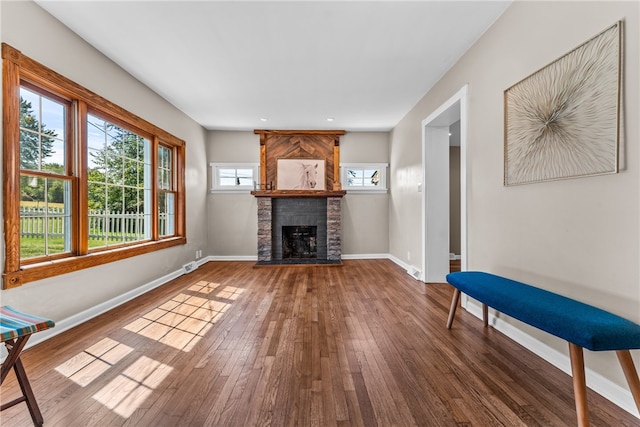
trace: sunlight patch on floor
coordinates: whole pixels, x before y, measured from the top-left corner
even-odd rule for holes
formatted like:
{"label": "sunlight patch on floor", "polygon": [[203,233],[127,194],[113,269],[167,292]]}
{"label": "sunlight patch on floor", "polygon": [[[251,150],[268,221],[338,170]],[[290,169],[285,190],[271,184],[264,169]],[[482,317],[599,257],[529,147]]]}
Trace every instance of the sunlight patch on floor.
{"label": "sunlight patch on floor", "polygon": [[62,364],[55,368],[56,371],[83,387],[89,384],[134,350],[132,348],[109,338],[105,338],[78,354],[69,359]]}
{"label": "sunlight patch on floor", "polygon": [[[244,290],[240,288],[229,286],[219,289],[220,284],[201,281],[192,285],[184,292],[179,293],[152,310],[125,326],[124,329],[184,351],[190,351],[211,327],[218,321],[230,306],[230,302],[222,302],[212,298],[216,298],[233,301],[237,299]],[[196,293],[203,295],[192,295]]]}
{"label": "sunlight patch on floor", "polygon": [[140,408],[146,399],[174,369],[167,365],[142,355],[140,358],[133,363],[131,365],[93,396],[94,399],[124,418],[128,418],[134,413],[136,409]]}
{"label": "sunlight patch on floor", "polygon": [[231,286],[226,286],[225,288],[216,294],[217,297],[232,300],[236,300],[243,292],[244,294],[244,289]]}
{"label": "sunlight patch on floor", "polygon": [[[126,325],[123,329],[185,352],[190,351],[207,332],[216,324],[245,290],[238,288],[200,280]],[[141,356],[128,366],[124,365],[109,375],[114,378],[104,387],[93,395],[94,399],[124,418],[130,417],[173,370],[171,366],[162,363],[146,356]],[[108,337],[92,345],[55,368],[57,372],[84,388],[99,377],[105,375],[135,349]]]}

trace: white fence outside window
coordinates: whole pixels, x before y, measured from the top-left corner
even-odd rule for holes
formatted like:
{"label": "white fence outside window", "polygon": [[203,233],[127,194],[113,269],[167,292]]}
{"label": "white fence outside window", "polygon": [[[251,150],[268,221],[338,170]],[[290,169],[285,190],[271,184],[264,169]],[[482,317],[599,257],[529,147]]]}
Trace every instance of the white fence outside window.
{"label": "white fence outside window", "polygon": [[[100,239],[134,241],[143,239],[145,235],[145,213],[124,213],[112,211],[89,210],[89,239]],[[71,213],[65,213],[64,208],[55,208],[21,207],[20,212],[20,237],[45,238],[45,233],[50,237],[63,237],[65,233],[65,224]],[[160,213],[159,218],[159,228],[164,231],[168,215]],[[151,216],[147,216],[147,222]]]}

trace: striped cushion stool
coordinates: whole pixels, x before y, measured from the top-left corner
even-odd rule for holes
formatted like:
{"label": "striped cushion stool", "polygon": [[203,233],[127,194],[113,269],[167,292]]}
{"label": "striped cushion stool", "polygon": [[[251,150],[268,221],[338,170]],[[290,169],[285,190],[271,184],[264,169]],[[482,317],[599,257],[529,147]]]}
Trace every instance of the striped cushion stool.
{"label": "striped cushion stool", "polygon": [[22,396],[10,402],[4,403],[0,406],[0,412],[22,402],[26,402],[33,421],[35,425],[40,426],[43,424],[43,418],[38,406],[22,363],[20,357],[22,351],[31,334],[54,327],[54,322],[50,320],[22,313],[15,310],[8,306],[0,307],[0,329],[1,341],[7,348],[8,354],[1,367],[0,384],[2,384],[11,369],[13,368],[22,392]]}

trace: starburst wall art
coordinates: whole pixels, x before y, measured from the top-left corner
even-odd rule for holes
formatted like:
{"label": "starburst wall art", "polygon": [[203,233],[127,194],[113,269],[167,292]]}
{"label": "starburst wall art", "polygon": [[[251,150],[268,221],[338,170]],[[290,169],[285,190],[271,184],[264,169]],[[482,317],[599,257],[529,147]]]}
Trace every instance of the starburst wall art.
{"label": "starburst wall art", "polygon": [[568,178],[614,173],[618,172],[618,159],[620,128],[620,116],[622,41],[622,20],[583,44],[504,91],[505,112],[505,164],[504,185],[513,185]]}

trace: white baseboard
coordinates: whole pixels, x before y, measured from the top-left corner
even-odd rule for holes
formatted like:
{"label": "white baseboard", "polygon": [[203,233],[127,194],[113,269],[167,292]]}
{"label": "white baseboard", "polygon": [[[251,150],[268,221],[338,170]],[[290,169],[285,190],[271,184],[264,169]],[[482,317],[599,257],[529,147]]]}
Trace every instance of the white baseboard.
{"label": "white baseboard", "polygon": [[342,254],[341,258],[345,260],[370,259],[389,259],[389,254],[384,253],[384,254],[375,253],[373,254]]}
{"label": "white baseboard", "polygon": [[401,267],[410,275],[416,280],[423,281],[423,272],[419,268],[409,264],[390,254],[388,254],[386,258],[389,259],[396,264]]}
{"label": "white baseboard", "polygon": [[395,263],[395,264],[408,271],[410,267],[411,266],[400,259],[391,254],[387,254],[387,256],[386,258],[390,260]]}
{"label": "white baseboard", "polygon": [[[489,324],[494,328],[529,350],[544,360],[571,376],[571,367],[570,358],[566,355],[547,345],[509,323],[490,313],[489,316]],[[587,386],[594,391],[613,403],[636,417],[640,419],[640,414],[630,391],[609,380],[598,373],[585,366],[585,371]],[[482,320],[482,310],[480,305],[467,303],[462,306],[472,314]]]}
{"label": "white baseboard", "polygon": [[250,255],[252,256],[210,256],[205,259],[208,261],[256,261],[258,260],[257,256],[256,256]]}

